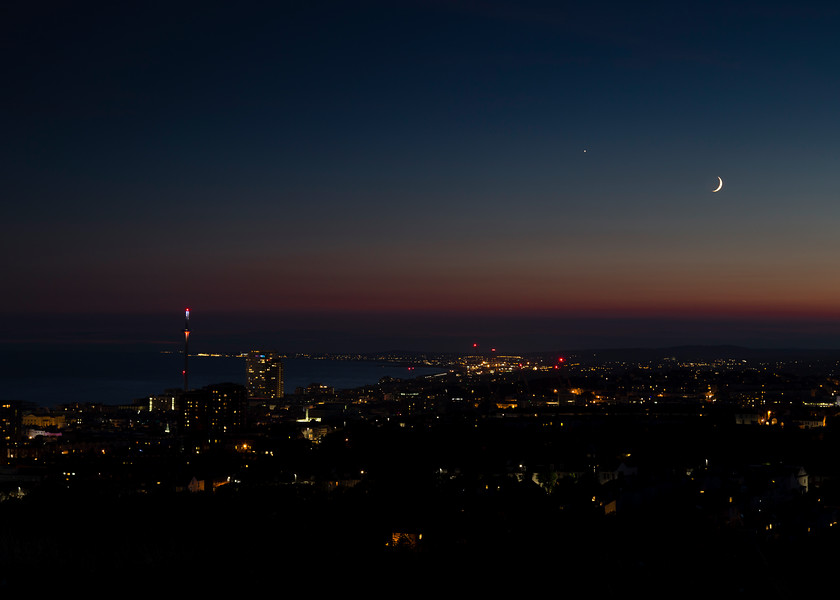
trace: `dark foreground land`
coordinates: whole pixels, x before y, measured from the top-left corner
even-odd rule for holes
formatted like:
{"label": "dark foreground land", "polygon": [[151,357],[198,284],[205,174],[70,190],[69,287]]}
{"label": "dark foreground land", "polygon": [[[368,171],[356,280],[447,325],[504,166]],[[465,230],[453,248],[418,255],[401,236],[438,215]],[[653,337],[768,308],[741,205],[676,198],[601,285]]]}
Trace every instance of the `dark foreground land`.
{"label": "dark foreground land", "polygon": [[[475,503],[466,514],[456,513],[439,498],[425,497],[433,505],[420,507],[396,498],[309,498],[278,493],[244,494],[197,498],[134,498],[105,503],[65,499],[60,509],[35,505],[4,509],[2,589],[70,590],[170,589],[257,592],[267,585],[324,593],[358,589],[379,593],[395,588],[416,591],[515,592],[542,587],[600,597],[639,592],[664,596],[723,593],[744,597],[792,595],[806,581],[819,581],[834,572],[837,536],[824,534],[805,539],[759,539],[743,531],[723,532],[709,528],[701,519],[671,514],[647,515],[596,522],[560,516],[543,502],[514,493],[493,501]],[[394,514],[411,507],[426,518],[428,543],[422,551],[390,551],[383,546]]]}
{"label": "dark foreground land", "polygon": [[[817,429],[735,425],[731,414],[589,414],[557,418],[477,419],[464,415],[391,426],[350,424],[313,445],[291,442],[275,446],[275,454],[232,455],[220,449],[201,456],[161,456],[125,461],[106,478],[95,455],[60,466],[79,470],[74,481],[55,470],[22,498],[9,498],[0,504],[0,590],[226,590],[251,593],[269,586],[322,593],[360,590],[370,594],[461,592],[572,593],[602,597],[640,592],[650,596],[706,596],[717,593],[748,597],[786,597],[831,576],[837,559],[836,511],[840,450],[833,420]],[[167,486],[136,485],[143,474],[190,472],[236,472],[236,478],[212,491],[191,492]]]}

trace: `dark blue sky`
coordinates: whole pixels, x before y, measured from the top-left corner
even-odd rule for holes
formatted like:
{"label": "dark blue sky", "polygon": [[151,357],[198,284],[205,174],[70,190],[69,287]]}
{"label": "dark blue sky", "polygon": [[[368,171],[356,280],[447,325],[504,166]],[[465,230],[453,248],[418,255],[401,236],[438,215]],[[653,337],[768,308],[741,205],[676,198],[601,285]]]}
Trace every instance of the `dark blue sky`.
{"label": "dark blue sky", "polygon": [[[836,115],[840,91],[840,10],[824,3],[728,2],[308,2],[263,3],[10,3],[0,20],[3,68],[0,243],[4,254],[2,312],[11,331],[26,313],[178,315],[187,304],[197,313],[277,313],[276,330],[319,328],[330,320],[297,314],[342,315],[347,337],[379,328],[392,339],[412,335],[408,322],[455,332],[461,315],[463,336],[500,336],[515,322],[528,324],[546,345],[591,319],[638,319],[637,332],[611,342],[684,338],[691,341],[831,344],[839,318],[840,284],[836,276],[840,122]],[[741,324],[709,337],[709,321]],[[802,338],[801,322],[820,336]]]}

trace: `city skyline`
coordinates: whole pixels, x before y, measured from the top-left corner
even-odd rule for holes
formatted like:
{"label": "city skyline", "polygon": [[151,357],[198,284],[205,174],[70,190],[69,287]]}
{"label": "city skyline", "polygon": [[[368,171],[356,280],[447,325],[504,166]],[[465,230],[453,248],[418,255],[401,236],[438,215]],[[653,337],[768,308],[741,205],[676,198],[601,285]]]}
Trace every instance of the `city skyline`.
{"label": "city skyline", "polygon": [[[153,315],[155,333],[169,330],[169,315],[192,306],[205,329],[229,327],[231,335],[265,334],[272,347],[297,335],[299,347],[331,349],[463,349],[470,338],[516,350],[695,343],[840,347],[840,285],[834,275],[840,240],[834,229],[840,185],[836,157],[840,10],[815,3],[607,3],[591,7],[538,2],[431,2],[386,3],[286,2],[270,7],[254,4],[112,6],[100,3],[13,6],[5,25],[7,90],[4,105],[2,244],[5,255],[2,340],[45,339],[63,329],[78,340],[102,330],[109,339],[131,337],[111,324],[130,315]],[[209,315],[231,315],[222,326]]]}

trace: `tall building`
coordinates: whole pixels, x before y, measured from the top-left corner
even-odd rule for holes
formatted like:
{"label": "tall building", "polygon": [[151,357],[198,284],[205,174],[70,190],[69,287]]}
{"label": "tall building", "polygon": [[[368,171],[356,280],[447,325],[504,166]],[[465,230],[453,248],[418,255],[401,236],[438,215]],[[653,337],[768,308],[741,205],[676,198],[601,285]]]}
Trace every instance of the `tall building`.
{"label": "tall building", "polygon": [[188,437],[203,437],[212,441],[225,435],[241,432],[246,424],[247,404],[246,387],[233,383],[219,383],[181,393],[180,406],[182,421],[182,432]]}
{"label": "tall building", "polygon": [[20,402],[2,401],[0,404],[0,464],[4,464],[9,459],[14,458],[16,449],[21,439],[22,431],[22,408]]}
{"label": "tall building", "polygon": [[279,355],[273,352],[250,351],[246,358],[248,399],[271,399],[282,398],[284,394],[282,361]]}

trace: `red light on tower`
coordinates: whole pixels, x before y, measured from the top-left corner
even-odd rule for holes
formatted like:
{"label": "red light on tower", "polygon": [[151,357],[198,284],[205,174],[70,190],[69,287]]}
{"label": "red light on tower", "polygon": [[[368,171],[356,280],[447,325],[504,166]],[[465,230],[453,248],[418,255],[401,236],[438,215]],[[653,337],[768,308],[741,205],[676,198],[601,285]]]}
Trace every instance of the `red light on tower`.
{"label": "red light on tower", "polygon": [[565,358],[563,357],[559,357],[558,360],[559,363],[561,363],[565,362]]}
{"label": "red light on tower", "polygon": [[184,342],[184,368],[182,372],[184,383],[184,392],[188,391],[188,358],[189,354],[188,345],[190,335],[189,322],[190,310],[188,306],[185,310]]}

